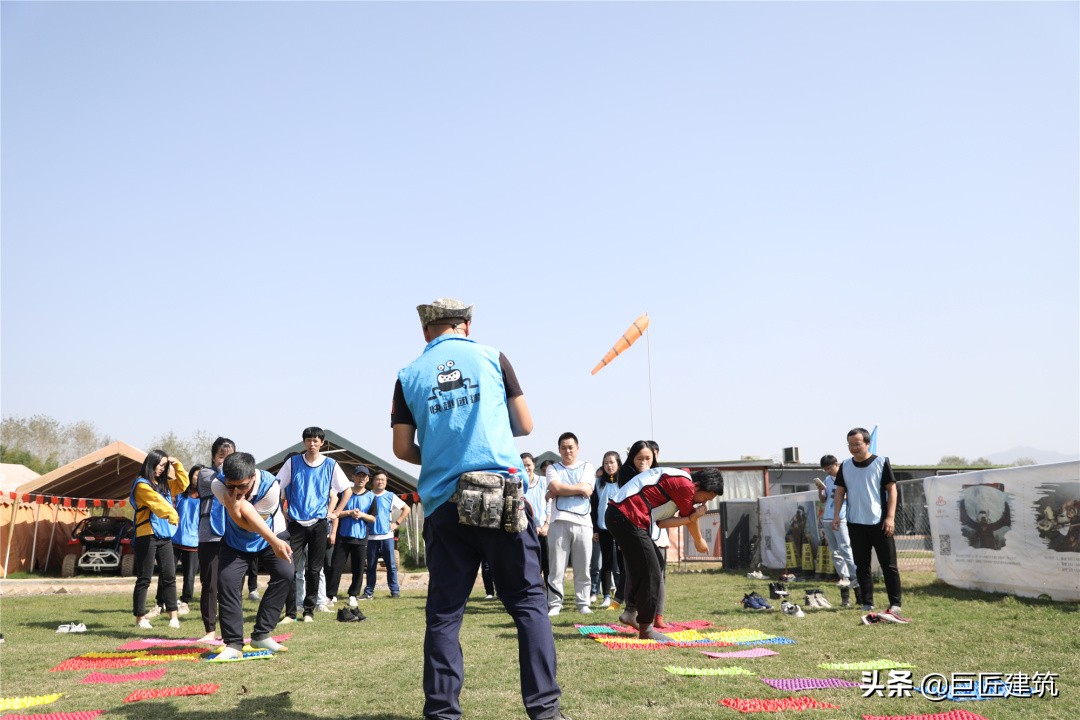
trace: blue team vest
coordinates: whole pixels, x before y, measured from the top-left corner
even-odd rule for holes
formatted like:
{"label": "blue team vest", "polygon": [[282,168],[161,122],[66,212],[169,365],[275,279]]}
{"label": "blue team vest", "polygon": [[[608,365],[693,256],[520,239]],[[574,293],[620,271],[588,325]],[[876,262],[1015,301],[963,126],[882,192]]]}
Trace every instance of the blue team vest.
{"label": "blue team vest", "polygon": [[605,480],[597,480],[594,491],[598,496],[598,509],[597,518],[600,529],[607,530],[605,515],[608,502],[615,494],[619,489],[618,482],[608,482]]}
{"label": "blue team vest", "polygon": [[841,466],[846,489],[847,521],[854,524],[874,525],[882,522],[883,513],[882,502],[883,489],[881,483],[886,457],[876,456],[866,468],[855,467],[853,458],[846,459]]}
{"label": "blue team vest", "polygon": [[369,531],[370,535],[375,536],[388,534],[392,531],[390,527],[391,521],[391,512],[395,496],[388,491],[379,496],[372,495],[368,513],[375,515],[376,519]]}
{"label": "blue team vest", "polygon": [[[206,497],[200,495],[200,517],[204,517],[208,518],[208,526],[211,533],[218,537],[222,537],[225,530],[225,520],[227,513],[224,507],[211,492]],[[220,469],[218,469],[215,476],[220,482],[224,483],[224,477]]]}
{"label": "blue team vest", "polygon": [[160,495],[167,502],[171,503],[168,497],[162,494],[144,478],[139,477],[133,484],[129,499],[133,509],[133,517],[138,517],[138,513],[142,510],[146,510],[149,518],[135,523],[136,528],[148,522],[150,523],[155,537],[165,539],[172,538],[176,530],[177,526],[170,523],[167,518],[159,517],[146,507],[137,505],[135,494],[135,489],[140,483],[145,484]]}
{"label": "blue team vest", "polygon": [[[223,539],[232,548],[245,552],[261,552],[270,544],[256,532],[243,530],[233,521],[232,517],[227,515]],[[261,469],[258,489],[250,501],[253,505],[264,497],[277,480],[275,476]],[[261,516],[266,520],[272,533],[276,534],[281,530],[274,528],[274,519],[281,501],[270,513]]]}
{"label": "blue team vest", "polygon": [[336,462],[327,456],[319,466],[313,467],[307,464],[302,455],[296,455],[291,460],[291,478],[285,494],[288,501],[288,513],[291,520],[305,521],[326,517],[331,484]]}
{"label": "blue team vest", "polygon": [[[577,515],[589,515],[591,508],[591,503],[589,498],[579,495],[559,496],[555,498],[555,508],[561,512]],[[566,484],[574,484],[593,479],[583,477],[585,467],[584,463],[579,464],[577,468],[571,469],[566,467],[561,463],[555,463],[555,469],[559,471],[560,480]]]}
{"label": "blue team vest", "polygon": [[176,531],[172,538],[174,544],[186,547],[197,547],[199,543],[199,524],[200,498],[181,495],[176,499],[176,504],[179,520]]}
{"label": "blue team vest", "polygon": [[477,343],[460,335],[439,336],[428,344],[421,356],[398,374],[406,403],[414,418],[422,459],[418,490],[427,517],[450,498],[462,473],[472,471],[504,471],[511,467],[518,467],[521,477],[525,477],[510,426],[506,394],[498,350]]}
{"label": "blue team vest", "polygon": [[[338,531],[339,537],[347,537],[357,539],[365,539],[368,534],[368,523],[363,520],[350,517],[342,517],[339,522]],[[370,509],[375,496],[369,491],[359,495],[353,494],[345,505],[345,511],[357,510],[370,514]]]}

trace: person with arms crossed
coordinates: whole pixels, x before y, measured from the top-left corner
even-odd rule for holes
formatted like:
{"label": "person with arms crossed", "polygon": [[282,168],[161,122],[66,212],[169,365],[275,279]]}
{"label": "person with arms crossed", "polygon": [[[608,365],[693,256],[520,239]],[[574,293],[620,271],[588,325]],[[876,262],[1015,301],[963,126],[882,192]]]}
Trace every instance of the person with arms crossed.
{"label": "person with arms crossed", "polygon": [[591,614],[590,601],[591,581],[589,573],[592,548],[592,527],[590,498],[596,485],[595,469],[589,462],[577,462],[579,445],[577,437],[573,432],[565,432],[557,439],[561,461],[549,466],[547,473],[548,489],[547,494],[554,502],[548,537],[549,569],[547,584],[549,616],[557,616],[561,611],[564,599],[564,584],[567,565],[571,565],[573,572],[576,604],[579,614]]}
{"label": "person with arms crossed", "polygon": [[397,458],[422,466],[417,488],[425,511],[424,532],[429,581],[426,611],[423,684],[425,695],[424,717],[428,720],[458,720],[462,714],[459,698],[464,681],[464,665],[459,639],[464,609],[483,558],[490,563],[501,601],[517,627],[522,700],[530,720],[568,720],[559,707],[561,691],[556,680],[556,653],[538,563],[537,534],[530,522],[520,533],[460,524],[456,502],[451,501],[462,473],[478,471],[507,473],[510,468],[518,469],[520,459],[513,438],[531,433],[533,421],[513,368],[502,352],[469,339],[473,308],[450,298],[417,307],[426,344],[422,355],[398,373],[392,409],[393,450]]}
{"label": "person with arms crossed", "polygon": [[[386,490],[388,479],[387,472],[377,468],[372,475],[373,488],[371,496],[369,513],[376,519],[368,525],[366,585],[362,599],[369,600],[373,598],[375,587],[378,561],[382,557],[386,570],[387,585],[392,598],[398,598],[400,594],[400,587],[398,582],[394,534],[402,522],[408,517],[410,509],[400,497]],[[395,513],[399,513],[397,520],[393,519]]]}

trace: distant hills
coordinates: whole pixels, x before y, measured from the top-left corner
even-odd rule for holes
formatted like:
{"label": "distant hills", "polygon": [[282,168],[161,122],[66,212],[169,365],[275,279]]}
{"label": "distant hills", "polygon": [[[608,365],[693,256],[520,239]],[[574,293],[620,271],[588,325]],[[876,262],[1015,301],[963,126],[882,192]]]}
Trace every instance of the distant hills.
{"label": "distant hills", "polygon": [[1012,449],[991,454],[986,456],[993,464],[1008,465],[1020,458],[1032,458],[1039,464],[1073,461],[1080,459],[1080,454],[1069,454],[1023,446],[1019,446]]}

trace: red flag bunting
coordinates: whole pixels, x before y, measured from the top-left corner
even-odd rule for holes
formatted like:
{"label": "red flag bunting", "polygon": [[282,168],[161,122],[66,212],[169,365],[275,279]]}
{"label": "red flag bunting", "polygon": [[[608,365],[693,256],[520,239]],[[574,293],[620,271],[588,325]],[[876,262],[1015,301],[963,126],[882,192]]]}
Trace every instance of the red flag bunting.
{"label": "red flag bunting", "polygon": [[84,498],[79,498],[76,505],[77,509],[85,509],[86,507],[86,499]]}
{"label": "red flag bunting", "polygon": [[94,499],[93,502],[93,507],[98,508],[102,507],[102,501],[99,499]]}

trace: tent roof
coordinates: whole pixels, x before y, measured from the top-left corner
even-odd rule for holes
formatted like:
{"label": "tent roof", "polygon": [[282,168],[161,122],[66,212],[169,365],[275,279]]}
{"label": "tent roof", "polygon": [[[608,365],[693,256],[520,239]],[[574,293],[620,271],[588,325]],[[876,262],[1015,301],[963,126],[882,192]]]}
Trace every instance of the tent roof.
{"label": "tent roof", "polygon": [[133,479],[137,475],[146,456],[145,452],[122,442],[117,441],[48,473],[19,485],[17,492],[67,497],[113,499],[125,499],[129,496]]}
{"label": "tent roof", "polygon": [[[395,494],[415,493],[417,489],[417,479],[349,440],[327,429],[325,433],[325,442],[322,449],[322,453],[336,460],[350,478],[354,467],[360,463],[373,469],[377,467],[385,471],[388,477],[387,487],[389,491]],[[286,459],[291,453],[304,453],[306,448],[302,441],[259,463],[258,468],[276,473],[283,466]]]}
{"label": "tent roof", "polygon": [[41,476],[38,473],[23,465],[10,463],[0,463],[0,491],[7,492],[15,492],[19,486]]}

